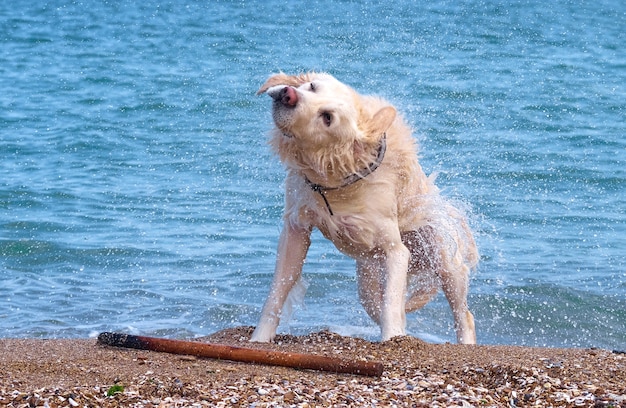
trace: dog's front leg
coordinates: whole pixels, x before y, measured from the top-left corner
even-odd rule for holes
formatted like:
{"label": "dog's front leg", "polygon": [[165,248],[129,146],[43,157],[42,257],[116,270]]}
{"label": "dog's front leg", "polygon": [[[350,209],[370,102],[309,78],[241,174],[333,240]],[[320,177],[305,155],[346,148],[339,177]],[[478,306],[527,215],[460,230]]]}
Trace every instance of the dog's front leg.
{"label": "dog's front leg", "polygon": [[396,336],[405,335],[406,320],[405,311],[405,305],[408,265],[410,257],[409,251],[402,243],[399,236],[397,242],[391,243],[389,247],[384,251],[386,257],[385,262],[386,271],[384,271],[383,304],[381,310],[381,327],[382,341],[386,341]]}
{"label": "dog's front leg", "polygon": [[275,336],[280,320],[281,311],[289,293],[301,277],[303,263],[310,244],[311,229],[302,228],[291,225],[287,222],[282,230],[279,242],[276,265],[272,284],[266,301],[263,307],[258,324],[252,335],[250,340],[254,342],[270,342]]}

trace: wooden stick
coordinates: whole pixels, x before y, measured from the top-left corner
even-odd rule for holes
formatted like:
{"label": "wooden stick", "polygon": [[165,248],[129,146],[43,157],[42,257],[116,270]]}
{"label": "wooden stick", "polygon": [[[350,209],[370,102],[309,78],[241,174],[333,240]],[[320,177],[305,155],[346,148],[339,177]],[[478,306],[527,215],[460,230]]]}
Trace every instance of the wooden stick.
{"label": "wooden stick", "polygon": [[98,342],[105,345],[178,354],[190,355],[201,357],[251,363],[280,366],[303,369],[309,369],[339,373],[355,374],[367,376],[381,376],[383,372],[383,366],[380,362],[351,361],[338,358],[307,354],[254,349],[190,341],[174,340],[117,333],[103,332],[98,337]]}

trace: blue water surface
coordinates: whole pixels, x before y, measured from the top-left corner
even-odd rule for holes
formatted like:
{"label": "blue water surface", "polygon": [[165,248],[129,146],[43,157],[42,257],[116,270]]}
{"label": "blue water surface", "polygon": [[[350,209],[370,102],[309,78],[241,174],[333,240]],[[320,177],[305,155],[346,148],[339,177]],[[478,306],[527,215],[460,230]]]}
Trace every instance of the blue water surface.
{"label": "blue water surface", "polygon": [[[497,1],[388,2],[312,1],[305,3],[269,1],[156,2],[34,1],[15,6],[4,1],[0,8],[0,337],[89,337],[105,329],[177,338],[205,335],[227,327],[255,324],[269,287],[281,221],[283,169],[266,144],[271,122],[269,99],[253,95],[271,72],[327,71],[363,93],[381,95],[395,104],[413,127],[421,148],[420,158],[427,173],[436,172],[445,194],[469,207],[482,257],[471,283],[470,307],[475,315],[480,343],[626,349],[626,3],[618,0],[501,2]],[[327,328],[343,334],[378,339],[378,329],[358,303],[353,263],[316,233],[305,267],[305,277],[310,284],[305,303],[279,331],[300,334]],[[408,332],[430,341],[455,341],[450,312],[442,295],[408,318]]]}

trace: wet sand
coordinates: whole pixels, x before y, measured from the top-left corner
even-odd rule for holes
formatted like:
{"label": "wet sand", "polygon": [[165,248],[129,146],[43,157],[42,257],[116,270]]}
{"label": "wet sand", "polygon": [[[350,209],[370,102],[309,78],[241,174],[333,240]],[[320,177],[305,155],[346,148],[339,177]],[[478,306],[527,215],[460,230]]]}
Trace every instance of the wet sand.
{"label": "wet sand", "polygon": [[215,360],[101,345],[95,339],[47,340],[21,339],[0,339],[0,406],[23,407],[76,407],[91,406],[95,407],[254,406],[258,407],[279,406],[309,407],[318,406],[458,406],[462,407],[475,406],[565,406],[626,407],[626,354],[610,350],[538,348],[510,346],[466,346],[450,344],[429,344],[411,337],[402,337],[379,343],[321,332],[303,336],[281,335],[271,346],[247,343],[252,328],[239,327],[194,340],[235,346],[314,354],[351,360],[381,362],[385,368],[381,377],[373,377]]}

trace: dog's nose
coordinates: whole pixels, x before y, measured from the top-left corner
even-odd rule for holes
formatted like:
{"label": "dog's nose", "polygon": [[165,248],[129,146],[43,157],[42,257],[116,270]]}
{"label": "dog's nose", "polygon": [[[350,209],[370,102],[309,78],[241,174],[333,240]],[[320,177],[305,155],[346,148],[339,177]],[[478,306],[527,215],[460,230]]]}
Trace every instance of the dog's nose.
{"label": "dog's nose", "polygon": [[289,86],[286,86],[278,91],[271,96],[275,99],[274,100],[281,103],[285,106],[289,107],[293,107],[297,104],[298,100],[298,96],[294,88]]}

